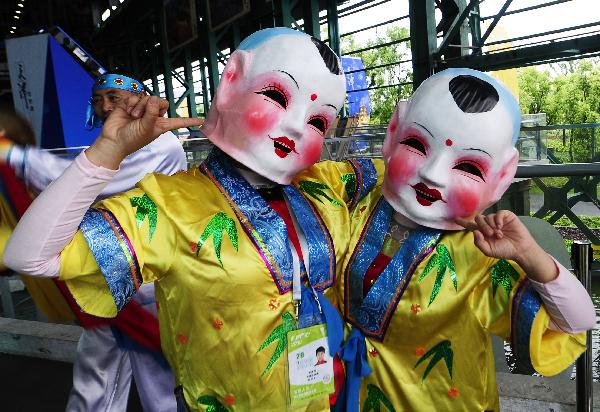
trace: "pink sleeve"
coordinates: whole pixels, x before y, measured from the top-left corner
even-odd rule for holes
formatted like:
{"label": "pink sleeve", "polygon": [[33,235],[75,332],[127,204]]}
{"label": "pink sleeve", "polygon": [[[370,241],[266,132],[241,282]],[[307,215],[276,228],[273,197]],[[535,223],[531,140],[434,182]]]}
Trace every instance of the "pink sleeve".
{"label": "pink sleeve", "polygon": [[580,282],[572,273],[553,258],[558,269],[558,275],[556,279],[546,283],[537,282],[530,279],[533,286],[539,294],[543,302],[545,307],[551,318],[549,328],[556,331],[560,331],[568,333],[577,333],[591,329],[595,326],[596,320],[596,314],[594,305],[588,293]]}
{"label": "pink sleeve", "polygon": [[118,171],[96,166],[87,159],[83,151],[60,177],[51,184],[35,200],[21,219],[14,231],[4,253],[4,260],[6,265],[17,272],[35,276],[50,277],[58,277],[60,268],[60,253],[74,236],[85,213],[106,185]]}

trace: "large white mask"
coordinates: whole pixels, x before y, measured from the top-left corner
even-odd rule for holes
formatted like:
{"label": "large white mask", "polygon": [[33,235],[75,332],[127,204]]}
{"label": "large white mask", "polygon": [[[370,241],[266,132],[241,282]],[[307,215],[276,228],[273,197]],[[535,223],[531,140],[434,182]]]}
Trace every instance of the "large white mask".
{"label": "large white mask", "polygon": [[232,54],[225,68],[203,132],[216,146],[245,166],[270,180],[282,184],[289,184],[294,176],[319,160],[325,132],[334,120],[343,103],[345,96],[345,80],[338,57],[325,45],[313,39],[305,33],[286,28],[272,28],[259,31],[246,38]]}
{"label": "large white mask", "polygon": [[399,103],[388,127],[383,150],[386,170],[383,186],[383,195],[396,211],[420,225],[438,229],[452,230],[463,229],[454,222],[457,217],[468,218],[484,210],[498,200],[512,182],[518,162],[518,153],[514,146],[519,130],[521,118],[518,103],[506,88],[490,76],[472,69],[448,69],[429,78],[421,84],[409,101]]}

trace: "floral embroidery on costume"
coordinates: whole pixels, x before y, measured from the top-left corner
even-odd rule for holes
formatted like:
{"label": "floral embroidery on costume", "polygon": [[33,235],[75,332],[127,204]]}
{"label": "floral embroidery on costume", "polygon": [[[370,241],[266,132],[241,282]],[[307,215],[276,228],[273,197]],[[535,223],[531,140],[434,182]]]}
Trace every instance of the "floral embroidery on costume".
{"label": "floral embroidery on costume", "polygon": [[134,197],[130,198],[130,202],[132,207],[137,207],[136,213],[135,218],[136,216],[137,227],[141,228],[146,217],[148,217],[149,227],[149,241],[151,241],[155,231],[157,223],[157,219],[158,213],[157,207],[154,201],[145,193],[142,197]]}
{"label": "floral embroidery on costume", "polygon": [[280,302],[279,298],[271,298],[269,301],[268,306],[270,310],[275,310],[279,308],[280,306]]}
{"label": "floral embroidery on costume", "polygon": [[353,173],[349,173],[341,176],[341,181],[345,183],[345,190],[347,194],[350,199],[352,198],[356,191],[356,175]]}
{"label": "floral embroidery on costume", "polygon": [[329,201],[332,205],[337,206],[343,205],[338,200],[334,199],[325,193],[324,190],[331,190],[327,184],[322,183],[314,181],[302,180],[304,181],[300,181],[298,185],[300,190],[315,199],[321,203],[324,201],[319,197],[322,197]]}
{"label": "floral embroidery on costume", "polygon": [[367,396],[363,404],[362,412],[380,412],[381,410],[380,403],[384,406],[388,412],[395,412],[395,409],[390,401],[378,387],[369,383],[367,386]]}
{"label": "floral embroidery on costume", "polygon": [[287,348],[287,333],[296,329],[296,324],[293,317],[289,312],[285,312],[282,316],[282,323],[273,330],[269,336],[260,346],[257,352],[261,351],[271,344],[272,342],[277,341],[277,346],[267,366],[261,375],[262,377],[270,370]]}
{"label": "floral embroidery on costume", "polygon": [[443,359],[449,372],[450,378],[452,378],[453,358],[453,351],[451,347],[451,343],[448,339],[440,342],[433,347],[427,352],[418,360],[413,368],[413,369],[430,357],[431,359],[425,370],[423,374],[422,380],[425,380],[429,373],[438,362]]}
{"label": "floral embroidery on costume", "polygon": [[421,307],[420,304],[414,303],[411,306],[411,311],[416,315],[421,311]]}
{"label": "floral embroidery on costume", "polygon": [[457,279],[454,264],[446,246],[439,244],[436,247],[436,252],[428,262],[423,272],[419,278],[419,282],[425,278],[433,269],[437,265],[439,265],[436,277],[431,294],[429,302],[429,306],[434,301],[441,288],[446,272],[449,272],[455,290],[457,290]]}
{"label": "floral embroidery on costume", "polygon": [[223,231],[227,231],[226,232],[236,252],[238,251],[238,234],[234,219],[230,218],[225,212],[217,212],[211,219],[202,234],[197,244],[196,256],[208,238],[212,235],[213,237],[213,243],[216,256],[221,266],[223,266],[221,258],[221,250]]}
{"label": "floral embroidery on costume", "polygon": [[453,399],[458,397],[460,394],[459,390],[457,388],[453,387],[451,387],[448,391],[448,396]]}
{"label": "floral embroidery on costume", "polygon": [[206,405],[206,412],[228,412],[228,408],[224,405],[214,396],[205,395],[201,396],[197,399],[197,403],[201,405]]}
{"label": "floral embroidery on costume", "polygon": [[495,296],[498,285],[502,285],[508,295],[512,292],[513,284],[511,278],[516,281],[519,279],[519,275],[517,271],[510,265],[510,263],[503,259],[501,259],[491,268],[492,288],[494,298]]}
{"label": "floral embroidery on costume", "polygon": [[228,394],[224,396],[224,400],[227,405],[230,406],[234,405],[235,403],[235,398],[232,394]]}

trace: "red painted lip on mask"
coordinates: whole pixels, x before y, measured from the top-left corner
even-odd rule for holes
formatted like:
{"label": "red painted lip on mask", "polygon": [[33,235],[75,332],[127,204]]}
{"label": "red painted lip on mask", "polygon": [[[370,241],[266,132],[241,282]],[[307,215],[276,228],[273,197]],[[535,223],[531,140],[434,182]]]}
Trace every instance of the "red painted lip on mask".
{"label": "red painted lip on mask", "polygon": [[287,157],[291,152],[298,153],[295,149],[295,142],[285,136],[281,136],[276,138],[273,138],[269,136],[269,138],[274,142],[275,153],[278,157],[283,158]]}
{"label": "red painted lip on mask", "polygon": [[446,202],[442,198],[441,194],[438,190],[430,188],[422,182],[412,186],[416,193],[416,198],[419,203],[424,206],[429,206],[435,202],[439,200],[439,201]]}

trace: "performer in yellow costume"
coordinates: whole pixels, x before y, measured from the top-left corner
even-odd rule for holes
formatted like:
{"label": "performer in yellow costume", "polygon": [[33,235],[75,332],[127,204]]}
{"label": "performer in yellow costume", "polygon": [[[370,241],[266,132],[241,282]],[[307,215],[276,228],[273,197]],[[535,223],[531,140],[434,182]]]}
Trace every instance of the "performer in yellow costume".
{"label": "performer in yellow costume", "polygon": [[343,404],[337,406],[343,411],[499,411],[499,403],[490,333],[511,341],[516,362],[544,375],[554,375],[572,363],[585,348],[585,335],[576,333],[593,328],[595,313],[590,297],[574,277],[541,249],[515,215],[505,210],[485,217],[478,214],[498,200],[512,181],[517,165],[518,153],[514,147],[520,124],[519,106],[510,93],[490,76],[470,69],[448,69],[433,76],[422,84],[408,102],[400,103],[389,125],[383,149],[386,170],[381,189],[373,191],[357,206],[352,217],[353,233],[342,289],[344,315],[351,332],[343,350],[348,376]]}
{"label": "performer in yellow costume", "polygon": [[[291,29],[276,28],[259,31],[243,41],[228,61],[203,131],[217,147],[199,168],[173,176],[149,175],[133,190],[99,203],[85,213],[97,190],[115,173],[123,156],[145,144],[165,128],[173,127],[173,119],[157,118],[156,98],[142,98],[137,105],[111,113],[99,138],[51,188],[40,195],[22,221],[8,247],[13,266],[39,276],[60,276],[68,285],[83,310],[98,316],[114,316],[142,283],[155,281],[162,347],[176,377],[180,408],[198,410],[283,411],[288,407],[286,335],[294,329],[327,322],[330,354],[341,344],[342,320],[328,299],[336,303],[332,288],[347,250],[350,208],[374,185],[376,175],[370,161],[312,165],[319,159],[324,134],[344,102],[344,78],[338,58],[324,43]],[[59,236],[35,245],[41,227],[68,226]],[[75,196],[52,218],[42,217],[44,205]],[[329,411],[327,395],[296,408],[308,411]],[[127,113],[137,117],[143,109],[144,117],[133,122]],[[297,317],[294,301],[300,304]]]}
{"label": "performer in yellow costume", "polygon": [[[15,174],[11,168],[5,165],[0,160],[0,253],[3,253],[6,245],[18,220],[32,201],[32,197],[23,183]],[[51,321],[70,321],[76,318],[51,279],[36,279],[21,275],[21,279],[39,310]],[[6,137],[8,136],[15,141],[24,144],[34,144],[34,138],[32,128],[25,119],[11,109],[5,108],[0,108],[0,158],[2,158],[2,152],[10,149],[12,142]],[[0,256],[0,273],[5,272],[7,268]]]}

